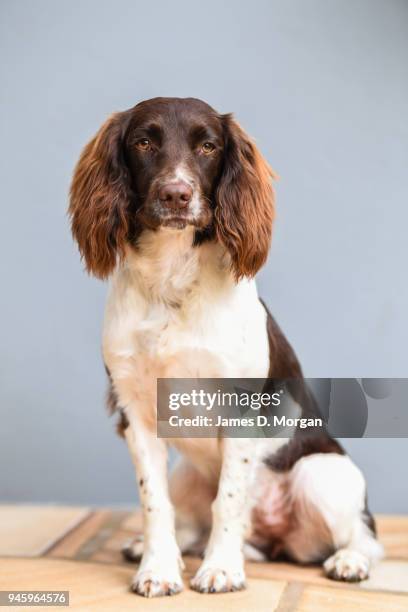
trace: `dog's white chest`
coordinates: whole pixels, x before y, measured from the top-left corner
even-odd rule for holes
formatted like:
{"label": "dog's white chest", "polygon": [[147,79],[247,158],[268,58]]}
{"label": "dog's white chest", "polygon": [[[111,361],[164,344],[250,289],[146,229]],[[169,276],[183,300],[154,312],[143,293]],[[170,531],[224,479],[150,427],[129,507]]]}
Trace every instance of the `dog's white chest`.
{"label": "dog's white chest", "polygon": [[129,367],[139,372],[149,366],[149,376],[153,378],[162,377],[224,377],[265,376],[268,368],[268,351],[264,310],[257,300],[255,288],[247,282],[248,287],[237,289],[237,295],[231,296],[227,303],[202,301],[199,296],[182,305],[169,305],[165,303],[146,304],[135,288],[129,287],[124,295],[114,290],[108,305],[104,337],[104,354],[108,367],[114,370],[116,364],[127,362]]}
{"label": "dog's white chest", "polygon": [[[213,247],[205,261],[200,260],[190,245],[187,252],[182,247],[168,259],[168,251],[161,253],[160,245],[155,244],[154,264],[151,257],[145,262],[139,258],[136,271],[129,266],[118,269],[113,279],[106,310],[103,341],[104,360],[109,369],[122,405],[143,404],[155,409],[156,378],[214,378],[263,377],[267,375],[269,364],[269,350],[266,329],[266,313],[258,298],[254,281],[244,280],[236,284],[226,269],[221,266]],[[160,276],[155,277],[155,270],[160,270]]]}

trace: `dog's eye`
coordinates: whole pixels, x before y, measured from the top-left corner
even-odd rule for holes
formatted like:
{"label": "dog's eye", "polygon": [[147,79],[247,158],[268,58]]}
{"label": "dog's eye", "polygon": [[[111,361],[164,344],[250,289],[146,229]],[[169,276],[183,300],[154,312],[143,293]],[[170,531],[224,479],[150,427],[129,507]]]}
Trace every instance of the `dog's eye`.
{"label": "dog's eye", "polygon": [[147,138],[142,138],[136,142],[136,145],[140,150],[145,151],[150,150],[151,146],[151,141]]}
{"label": "dog's eye", "polygon": [[210,142],[206,142],[202,145],[201,149],[203,153],[207,155],[212,153],[215,150],[215,146]]}

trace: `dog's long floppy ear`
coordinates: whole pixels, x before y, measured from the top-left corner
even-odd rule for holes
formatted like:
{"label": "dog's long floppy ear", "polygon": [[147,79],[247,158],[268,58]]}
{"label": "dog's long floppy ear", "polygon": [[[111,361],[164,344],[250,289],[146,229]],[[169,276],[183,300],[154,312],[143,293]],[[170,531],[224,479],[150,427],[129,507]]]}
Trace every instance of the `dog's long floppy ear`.
{"label": "dog's long floppy ear", "polygon": [[123,141],[130,116],[128,112],[113,114],[102,126],[95,136],[85,147],[75,168],[71,186],[69,211],[73,236],[77,240],[80,252],[85,261],[86,267],[89,272],[102,279],[106,278],[112,271],[118,258],[123,257],[126,240],[128,233],[128,208],[130,204],[131,194],[129,175],[123,152]]}
{"label": "dog's long floppy ear", "polygon": [[253,277],[266,260],[270,245],[274,212],[274,194],[272,186],[272,179],[277,177],[264,159],[255,145],[230,115],[224,115],[222,119],[224,127],[225,148],[223,168],[216,191],[215,223],[218,239],[225,245],[231,257],[232,265],[236,278]]}

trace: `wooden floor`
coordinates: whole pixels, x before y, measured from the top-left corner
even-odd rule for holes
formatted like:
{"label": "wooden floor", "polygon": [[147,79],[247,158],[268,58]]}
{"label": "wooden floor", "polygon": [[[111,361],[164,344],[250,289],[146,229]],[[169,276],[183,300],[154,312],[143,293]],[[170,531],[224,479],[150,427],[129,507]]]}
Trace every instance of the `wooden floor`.
{"label": "wooden floor", "polygon": [[[129,592],[129,585],[135,566],[122,560],[120,550],[123,543],[141,529],[140,515],[126,512],[104,510],[92,511],[82,508],[22,506],[0,506],[0,590],[70,590],[70,608],[80,610],[108,610],[119,612],[126,610],[173,610],[194,612],[204,610],[224,610],[252,612],[272,611],[287,612],[294,610],[303,612],[354,611],[408,611],[408,517],[393,517],[379,516],[377,520],[380,538],[386,549],[386,558],[372,573],[370,579],[358,585],[348,585],[327,580],[318,567],[301,567],[288,563],[247,564],[248,589],[241,592],[217,595],[201,595],[188,589],[188,579],[197,567],[200,560],[186,558],[186,588],[182,594],[172,597],[146,600]],[[36,606],[36,610],[49,609]]]}

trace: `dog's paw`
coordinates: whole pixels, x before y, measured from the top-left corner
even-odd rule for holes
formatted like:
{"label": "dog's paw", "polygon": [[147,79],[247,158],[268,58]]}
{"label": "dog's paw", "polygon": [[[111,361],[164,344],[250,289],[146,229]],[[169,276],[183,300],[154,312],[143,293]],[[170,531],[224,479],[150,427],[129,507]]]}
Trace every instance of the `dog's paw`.
{"label": "dog's paw", "polygon": [[367,579],[369,575],[370,563],[368,559],[364,555],[357,551],[344,549],[338,551],[324,562],[323,568],[327,577],[334,580],[352,582],[358,582]]}
{"label": "dog's paw", "polygon": [[229,569],[218,567],[204,566],[198,570],[197,574],[191,580],[190,585],[192,589],[202,593],[222,593],[236,591],[246,588],[244,569]]}
{"label": "dog's paw", "polygon": [[128,542],[123,546],[121,550],[123,558],[127,561],[132,562],[139,562],[143,556],[144,544],[142,537],[138,537]]}
{"label": "dog's paw", "polygon": [[154,571],[144,570],[145,571],[138,572],[133,579],[131,586],[132,591],[147,598],[173,595],[181,592],[183,588],[183,584],[181,578],[178,576],[165,576]]}

